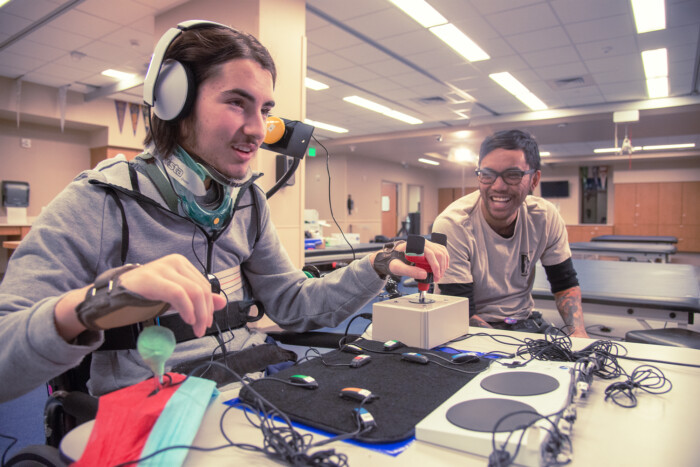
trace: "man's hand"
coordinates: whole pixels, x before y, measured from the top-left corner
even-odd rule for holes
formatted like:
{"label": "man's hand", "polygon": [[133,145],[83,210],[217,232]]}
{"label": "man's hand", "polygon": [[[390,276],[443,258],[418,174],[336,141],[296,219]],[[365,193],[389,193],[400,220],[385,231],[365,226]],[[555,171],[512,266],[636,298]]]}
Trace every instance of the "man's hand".
{"label": "man's hand", "polygon": [[[433,280],[436,284],[444,275],[449,265],[449,256],[446,247],[426,240],[423,254],[431,268],[433,275]],[[390,270],[393,275],[406,276],[416,279],[427,279],[427,272],[420,268],[403,263],[397,259],[393,259],[389,265]],[[395,247],[396,251],[406,251],[406,242],[400,242]],[[376,252],[370,255],[370,260],[373,265],[377,254]]]}
{"label": "man's hand", "polygon": [[[207,328],[212,325],[214,311],[223,308],[226,303],[225,297],[212,293],[209,281],[183,255],[173,254],[151,262],[120,275],[120,282],[123,287],[148,299],[169,303],[172,308],[178,311],[185,323],[192,325],[195,335],[199,337],[203,336]],[[58,332],[66,341],[70,341],[86,329],[78,320],[75,309],[84,299],[88,287],[68,292],[57,304],[55,311],[55,320]]]}
{"label": "man's hand", "polygon": [[470,323],[469,321],[470,326],[479,327],[489,328],[493,328],[493,326],[491,325],[478,315],[474,315],[470,317]]}

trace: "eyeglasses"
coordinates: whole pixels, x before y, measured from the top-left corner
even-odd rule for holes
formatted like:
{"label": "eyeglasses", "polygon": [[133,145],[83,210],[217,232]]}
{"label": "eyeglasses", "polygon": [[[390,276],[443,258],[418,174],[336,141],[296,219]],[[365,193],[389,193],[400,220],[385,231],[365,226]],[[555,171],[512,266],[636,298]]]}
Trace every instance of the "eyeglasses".
{"label": "eyeglasses", "polygon": [[511,185],[516,185],[520,184],[525,174],[532,174],[536,172],[536,169],[532,169],[525,171],[518,169],[509,169],[502,172],[498,172],[490,169],[476,169],[475,172],[478,178],[479,182],[489,185],[495,183],[495,182],[499,176],[503,179],[506,184]]}

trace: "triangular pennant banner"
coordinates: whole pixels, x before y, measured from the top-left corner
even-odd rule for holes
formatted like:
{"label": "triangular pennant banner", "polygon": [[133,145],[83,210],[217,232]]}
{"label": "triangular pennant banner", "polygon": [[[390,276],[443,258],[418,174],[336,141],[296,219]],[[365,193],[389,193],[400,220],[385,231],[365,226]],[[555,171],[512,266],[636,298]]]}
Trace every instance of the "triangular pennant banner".
{"label": "triangular pennant banner", "polygon": [[123,101],[121,101],[115,100],[115,104],[117,115],[120,134],[122,132],[124,120],[125,119],[126,107],[127,103]]}
{"label": "triangular pennant banner", "polygon": [[129,103],[129,109],[131,118],[133,134],[136,135],[140,110],[140,105],[138,104],[133,103]]}

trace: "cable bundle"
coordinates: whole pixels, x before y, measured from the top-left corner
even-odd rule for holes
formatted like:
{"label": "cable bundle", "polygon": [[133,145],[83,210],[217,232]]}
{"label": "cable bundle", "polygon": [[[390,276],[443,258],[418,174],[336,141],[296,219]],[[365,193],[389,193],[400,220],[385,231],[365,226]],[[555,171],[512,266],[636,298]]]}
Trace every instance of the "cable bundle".
{"label": "cable bundle", "polygon": [[667,393],[672,389],[672,385],[671,381],[667,379],[661,370],[651,365],[641,365],[634,370],[627,380],[613,383],[608,386],[605,391],[605,400],[610,400],[621,407],[630,408],[636,407],[637,403],[637,399],[634,390],[639,389],[652,394],[663,394]]}

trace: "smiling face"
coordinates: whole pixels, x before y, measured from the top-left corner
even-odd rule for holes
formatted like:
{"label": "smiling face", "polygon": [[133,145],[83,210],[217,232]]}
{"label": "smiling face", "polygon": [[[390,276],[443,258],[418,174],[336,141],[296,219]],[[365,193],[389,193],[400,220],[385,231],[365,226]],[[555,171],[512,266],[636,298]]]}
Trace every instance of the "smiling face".
{"label": "smiling face", "polygon": [[[489,185],[480,182],[481,204],[486,221],[498,234],[512,234],[512,228],[517,218],[517,212],[528,194],[533,191],[539,181],[541,173],[539,170],[532,174],[524,175],[519,185],[507,185],[502,177],[498,177],[493,184]],[[523,150],[517,149],[512,150],[496,148],[481,159],[480,168],[501,172],[510,169],[529,170]]]}
{"label": "smiling face", "polygon": [[218,72],[203,82],[199,87],[193,113],[181,123],[181,132],[182,138],[179,143],[188,153],[201,159],[227,177],[239,179],[246,175],[250,162],[254,158],[266,132],[265,121],[274,104],[273,97],[273,78],[270,72],[251,59],[234,59],[219,66]]}

